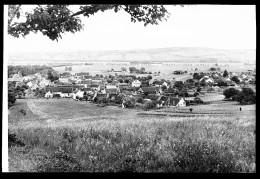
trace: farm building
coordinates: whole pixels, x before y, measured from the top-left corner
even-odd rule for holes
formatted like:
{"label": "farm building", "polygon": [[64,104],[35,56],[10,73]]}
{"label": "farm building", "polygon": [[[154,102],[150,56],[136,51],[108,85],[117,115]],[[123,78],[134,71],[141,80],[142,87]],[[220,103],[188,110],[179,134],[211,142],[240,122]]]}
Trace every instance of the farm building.
{"label": "farm building", "polygon": [[134,80],[132,83],[132,87],[140,87],[140,86],[142,83],[138,80]]}
{"label": "farm building", "polygon": [[144,93],[148,92],[146,93],[153,94],[161,94],[162,92],[160,88],[158,87],[142,87],[137,91],[143,93]]}
{"label": "farm building", "polygon": [[53,98],[53,95],[49,90],[45,95],[46,98]]}

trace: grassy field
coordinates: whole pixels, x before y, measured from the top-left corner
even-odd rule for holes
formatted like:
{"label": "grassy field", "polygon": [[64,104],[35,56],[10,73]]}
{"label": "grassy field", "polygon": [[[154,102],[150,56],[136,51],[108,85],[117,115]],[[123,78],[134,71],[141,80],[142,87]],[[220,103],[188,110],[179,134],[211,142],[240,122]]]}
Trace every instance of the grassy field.
{"label": "grassy field", "polygon": [[[91,75],[95,75],[96,73],[96,71],[105,71],[113,69],[116,70],[121,70],[122,67],[126,67],[127,68],[132,67],[132,66],[137,68],[139,69],[142,67],[144,67],[146,71],[152,72],[152,73],[160,71],[161,73],[161,75],[166,75],[170,74],[174,71],[177,70],[181,70],[186,71],[189,73],[194,73],[195,68],[197,68],[199,72],[208,72],[208,70],[212,67],[208,66],[202,67],[203,66],[195,67],[197,66],[187,68],[187,66],[162,66],[158,65],[144,66],[137,66],[131,65],[133,66],[118,65],[73,65],[72,68],[72,73],[86,72],[90,72]],[[221,67],[221,68],[223,72],[226,68],[228,71],[235,72],[241,72],[249,70],[247,69],[252,69],[252,67],[248,67],[243,65],[235,65],[233,66],[225,67]],[[65,72],[65,66],[61,67],[53,67],[54,70],[57,71],[61,73]],[[101,74],[105,74],[104,72]]]}
{"label": "grassy field", "polygon": [[[242,112],[237,109],[241,106],[234,102],[207,105],[193,106],[194,117],[172,117],[171,114],[190,114],[189,107],[175,108],[165,108],[156,110],[146,111],[131,109],[125,109],[114,106],[98,107],[86,102],[81,102],[68,99],[49,99],[46,103],[45,99],[36,99],[28,101],[18,99],[16,105],[10,108],[9,127],[10,132],[16,134],[17,139],[9,143],[9,170],[13,172],[62,172],[71,171],[76,172],[80,171],[89,172],[210,172],[224,173],[235,172],[255,172],[255,105],[242,106]],[[138,115],[141,113],[156,114],[166,114],[165,116],[147,115]],[[18,110],[25,109],[28,113],[24,116]],[[32,103],[36,106],[30,110]],[[17,143],[19,139],[24,145]],[[43,112],[46,116],[39,116]],[[52,120],[45,118],[49,116]]]}

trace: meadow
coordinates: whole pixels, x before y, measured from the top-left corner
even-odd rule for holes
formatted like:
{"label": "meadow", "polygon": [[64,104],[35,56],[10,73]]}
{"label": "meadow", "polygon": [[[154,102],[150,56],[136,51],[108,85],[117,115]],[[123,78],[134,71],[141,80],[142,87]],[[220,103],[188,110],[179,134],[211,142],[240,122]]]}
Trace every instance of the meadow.
{"label": "meadow", "polygon": [[[38,108],[32,110],[28,101],[18,99],[17,104],[10,108],[9,121],[9,130],[11,134],[9,144],[9,170],[13,172],[175,172],[200,172],[204,173],[211,172],[221,173],[246,172],[255,172],[255,105],[243,106],[242,111],[238,111],[239,104],[233,103],[192,106],[195,117],[173,117],[169,114],[189,113],[189,107],[178,108],[168,108],[144,112],[148,113],[163,113],[168,115],[160,116],[137,115],[145,111],[133,109],[125,109],[114,106],[98,107],[86,102],[81,102],[68,99],[57,99],[49,100],[44,105],[44,99],[32,99],[32,103]],[[39,110],[54,120],[51,120],[42,116],[33,110]],[[215,113],[213,116],[196,114],[202,112]],[[25,116],[19,112],[20,108],[27,111]],[[227,112],[233,114],[228,116]]]}

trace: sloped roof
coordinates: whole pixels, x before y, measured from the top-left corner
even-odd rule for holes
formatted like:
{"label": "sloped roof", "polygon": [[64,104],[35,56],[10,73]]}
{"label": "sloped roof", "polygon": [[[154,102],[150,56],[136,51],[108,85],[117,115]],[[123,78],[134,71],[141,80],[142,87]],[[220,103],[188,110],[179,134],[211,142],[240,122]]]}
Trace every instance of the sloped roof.
{"label": "sloped roof", "polygon": [[161,81],[154,81],[153,84],[156,85],[161,85],[165,82]]}
{"label": "sloped roof", "polygon": [[155,101],[159,101],[160,100],[162,96],[160,95],[148,94],[150,95],[147,95],[146,99],[150,99]]}
{"label": "sloped roof", "polygon": [[138,80],[135,80],[131,83],[140,83],[140,84],[142,83]]}
{"label": "sloped roof", "polygon": [[91,84],[91,81],[87,80],[83,80],[79,83],[82,84]]}
{"label": "sloped roof", "polygon": [[84,88],[81,90],[86,91],[92,91],[92,89],[90,88]]}
{"label": "sloped roof", "polygon": [[61,88],[61,92],[64,93],[72,93],[73,92],[73,88],[71,87],[64,87],[66,88]]}
{"label": "sloped roof", "polygon": [[106,98],[107,96],[107,94],[97,93],[96,97],[99,98]]}
{"label": "sloped roof", "polygon": [[132,95],[132,92],[125,90],[121,92],[125,94],[128,95]]}
{"label": "sloped roof", "polygon": [[162,101],[166,101],[170,99],[170,97],[166,96],[162,96],[161,99]]}
{"label": "sloped roof", "polygon": [[174,102],[175,105],[179,103],[180,99],[175,97],[171,97],[170,99],[170,103],[173,104]]}
{"label": "sloped roof", "polygon": [[106,93],[115,93],[116,94],[117,93],[117,89],[112,88],[110,89],[105,89]]}
{"label": "sloped roof", "polygon": [[61,92],[61,88],[59,87],[46,87],[46,89],[45,87],[46,91],[55,92]]}
{"label": "sloped roof", "polygon": [[89,87],[92,88],[98,88],[99,85],[95,84],[90,84]]}
{"label": "sloped roof", "polygon": [[129,84],[125,83],[119,83],[116,85],[121,86],[129,86]]}
{"label": "sloped roof", "polygon": [[154,92],[159,91],[159,87],[142,87],[138,90],[140,90],[144,92]]}
{"label": "sloped roof", "polygon": [[74,75],[81,76],[86,76],[84,75],[88,76],[89,74],[89,72],[79,72],[81,73],[77,73]]}

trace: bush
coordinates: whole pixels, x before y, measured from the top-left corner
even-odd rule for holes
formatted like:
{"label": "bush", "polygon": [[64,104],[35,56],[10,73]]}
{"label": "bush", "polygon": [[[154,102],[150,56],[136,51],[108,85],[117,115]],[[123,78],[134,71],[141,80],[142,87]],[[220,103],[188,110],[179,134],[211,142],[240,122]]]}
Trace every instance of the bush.
{"label": "bush", "polygon": [[143,109],[148,110],[148,109],[152,109],[156,108],[156,102],[154,101],[145,101],[143,105]]}
{"label": "bush", "polygon": [[12,104],[14,104],[16,101],[15,94],[12,92],[8,92],[8,102]]}
{"label": "bush", "polygon": [[225,97],[226,98],[228,99],[233,97],[234,96],[238,95],[239,91],[237,89],[233,88],[229,88],[225,90],[224,89],[223,94]]}
{"label": "bush", "polygon": [[25,117],[26,113],[26,110],[22,109],[20,109],[19,112],[21,112]]}
{"label": "bush", "polygon": [[135,101],[138,103],[143,103],[143,98],[139,98]]}
{"label": "bush", "polygon": [[244,105],[255,104],[256,102],[256,95],[254,91],[250,88],[244,88],[243,87],[242,92],[237,92],[239,93],[233,96],[232,95],[232,99],[239,102],[240,104]]}

